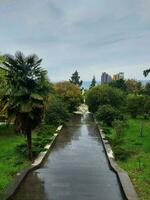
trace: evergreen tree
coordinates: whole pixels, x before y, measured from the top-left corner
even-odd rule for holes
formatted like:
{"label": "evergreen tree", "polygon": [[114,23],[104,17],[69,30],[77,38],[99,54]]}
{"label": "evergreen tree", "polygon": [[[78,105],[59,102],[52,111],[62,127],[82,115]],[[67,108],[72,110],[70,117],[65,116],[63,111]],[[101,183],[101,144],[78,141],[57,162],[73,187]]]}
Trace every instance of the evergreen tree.
{"label": "evergreen tree", "polygon": [[145,69],[143,73],[145,77],[148,76],[149,72],[150,74],[150,69],[147,69],[146,71]]}
{"label": "evergreen tree", "polygon": [[91,82],[90,88],[94,88],[92,87],[96,86],[96,79],[94,75],[93,78]]}
{"label": "evergreen tree", "polygon": [[72,74],[71,79],[69,79],[70,82],[80,87],[81,87],[81,86],[83,82],[81,79],[80,81],[80,77],[78,71],[77,70]]}

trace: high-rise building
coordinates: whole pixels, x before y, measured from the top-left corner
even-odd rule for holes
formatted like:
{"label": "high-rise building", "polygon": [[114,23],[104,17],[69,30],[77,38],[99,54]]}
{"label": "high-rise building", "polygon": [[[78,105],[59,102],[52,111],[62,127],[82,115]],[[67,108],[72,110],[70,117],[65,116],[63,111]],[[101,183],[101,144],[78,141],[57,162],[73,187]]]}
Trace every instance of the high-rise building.
{"label": "high-rise building", "polygon": [[110,83],[112,81],[112,77],[108,74],[105,72],[103,72],[101,76],[101,83]]}
{"label": "high-rise building", "polygon": [[117,80],[124,79],[124,73],[122,72],[120,72],[114,75],[113,76],[113,80]]}

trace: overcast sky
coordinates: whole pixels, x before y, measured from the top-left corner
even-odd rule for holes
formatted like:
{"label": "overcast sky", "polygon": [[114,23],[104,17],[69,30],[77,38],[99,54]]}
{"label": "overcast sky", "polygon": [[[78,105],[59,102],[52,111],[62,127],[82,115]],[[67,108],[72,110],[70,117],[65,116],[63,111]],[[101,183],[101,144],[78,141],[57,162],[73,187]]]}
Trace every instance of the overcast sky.
{"label": "overcast sky", "polygon": [[129,78],[144,79],[142,71],[150,66],[150,0],[0,0],[0,53],[9,53],[14,54],[17,50],[21,50],[26,54],[34,53],[43,58],[43,65],[48,71],[50,79],[53,81],[68,79],[71,74],[77,69],[79,72],[83,80],[91,80],[93,75],[96,75],[96,78],[99,79],[103,71],[113,74],[121,71],[125,72],[125,77]]}

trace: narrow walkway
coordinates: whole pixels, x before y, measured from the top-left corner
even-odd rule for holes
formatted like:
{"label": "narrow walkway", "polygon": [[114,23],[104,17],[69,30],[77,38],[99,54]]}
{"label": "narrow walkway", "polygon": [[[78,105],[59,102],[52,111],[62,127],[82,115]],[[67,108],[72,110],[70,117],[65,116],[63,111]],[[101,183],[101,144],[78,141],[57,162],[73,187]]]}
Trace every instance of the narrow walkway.
{"label": "narrow walkway", "polygon": [[21,186],[17,193],[13,198],[13,200],[121,200],[123,199],[116,176],[109,168],[108,164],[103,148],[98,131],[92,118],[91,114],[86,114],[84,115],[76,115],[69,121],[67,125],[62,131],[57,140],[55,145],[43,167],[29,174],[24,182]]}

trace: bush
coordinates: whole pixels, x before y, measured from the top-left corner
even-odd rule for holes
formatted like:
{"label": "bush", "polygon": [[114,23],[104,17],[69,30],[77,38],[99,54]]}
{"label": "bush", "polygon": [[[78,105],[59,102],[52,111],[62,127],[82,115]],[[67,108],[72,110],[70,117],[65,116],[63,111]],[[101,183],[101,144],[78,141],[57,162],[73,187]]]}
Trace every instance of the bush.
{"label": "bush", "polygon": [[99,86],[94,87],[87,92],[86,97],[86,102],[89,107],[89,110],[94,113],[98,110],[99,106],[104,106],[102,105],[108,104],[112,106],[113,107],[119,108],[123,106],[124,106],[125,102],[125,98],[124,93],[120,90],[116,88],[114,88],[108,85],[104,84]]}
{"label": "bush", "polygon": [[69,118],[69,112],[66,104],[59,98],[53,97],[50,101],[48,107],[46,111],[45,118],[45,123],[48,124],[53,124],[57,125],[61,124]]}
{"label": "bush", "polygon": [[82,102],[83,104],[83,96],[82,96],[80,88],[76,85],[72,83],[71,83],[68,81],[64,81],[62,82],[56,83],[54,86],[55,89],[57,93],[63,100],[67,105],[70,112],[76,111],[78,107]]}
{"label": "bush", "polygon": [[128,160],[126,159],[130,156],[131,152],[126,150],[122,147],[121,148],[118,144],[117,146],[113,147],[113,150],[115,157],[116,160]]}
{"label": "bush", "polygon": [[144,103],[145,101],[144,96],[140,95],[129,95],[127,99],[127,110],[132,117],[135,118],[139,115],[143,115],[144,113]]}
{"label": "bush", "polygon": [[110,105],[103,105],[102,107],[101,105],[96,113],[96,117],[98,120],[102,120],[104,122],[108,125],[112,125],[112,123],[115,119],[119,119],[122,120],[123,118],[123,114],[115,108]]}
{"label": "bush", "polygon": [[[41,152],[45,150],[44,148],[46,144],[50,143],[53,137],[53,135],[55,132],[56,127],[55,126],[45,125],[41,125],[35,132],[34,134],[36,134],[36,137],[33,137],[33,143],[32,141],[33,145],[32,150],[33,158],[34,158]],[[18,145],[17,144],[16,150],[17,152],[26,157],[28,154],[28,147],[26,142],[24,142],[22,143]]]}
{"label": "bush", "polygon": [[114,120],[112,123],[112,125],[115,130],[117,136],[122,136],[122,135],[124,131],[125,125],[124,121],[118,120]]}

